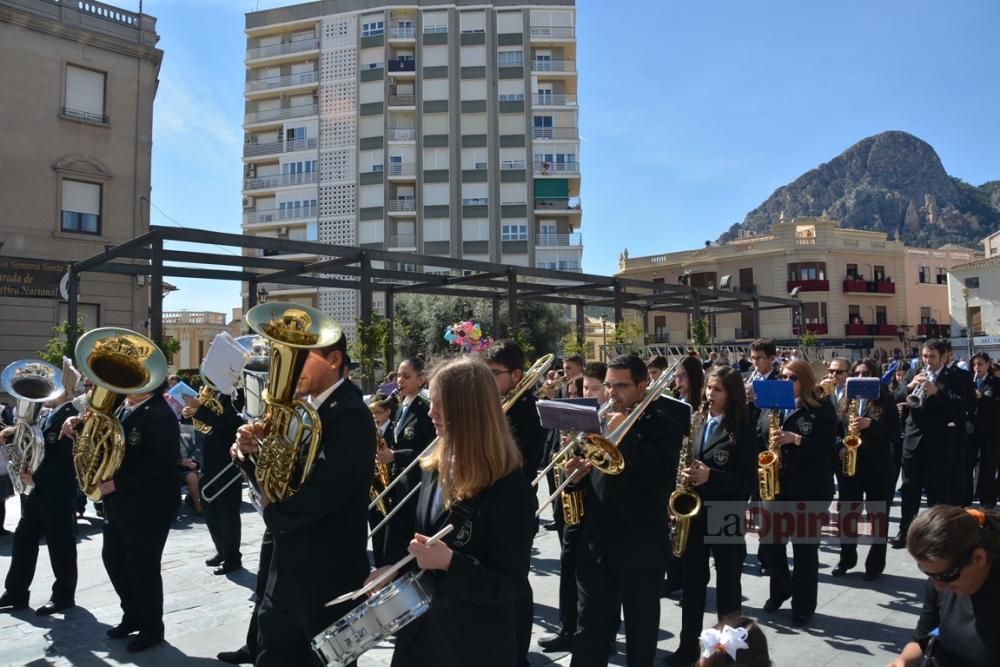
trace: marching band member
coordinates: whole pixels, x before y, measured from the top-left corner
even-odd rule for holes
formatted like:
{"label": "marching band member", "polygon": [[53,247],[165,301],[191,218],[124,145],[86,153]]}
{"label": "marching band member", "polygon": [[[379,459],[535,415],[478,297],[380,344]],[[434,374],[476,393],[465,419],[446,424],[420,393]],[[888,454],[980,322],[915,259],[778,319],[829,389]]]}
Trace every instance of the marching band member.
{"label": "marching band member", "polygon": [[[369,404],[378,434],[384,443],[384,449],[391,452],[395,447],[395,442],[393,426],[396,410],[396,398],[378,398],[384,394],[377,394],[374,400]],[[390,560],[386,552],[387,543],[385,539],[394,526],[406,525],[405,519],[400,519],[398,523],[392,523],[397,520],[394,518],[385,526],[371,536],[373,557],[377,567],[387,564]],[[369,526],[373,530],[385,517],[378,508],[371,508],[369,512]],[[398,503],[404,496],[399,496],[397,491],[393,488],[387,500],[395,499]],[[388,459],[387,452],[376,450],[376,464],[380,463],[380,457]],[[389,467],[391,475],[394,468],[398,467],[395,460]],[[387,501],[386,508],[390,512],[393,506]],[[396,454],[391,454],[394,459]]]}
{"label": "marching band member", "polygon": [[[892,447],[899,430],[898,414],[893,397],[887,386],[881,384],[879,398],[875,401],[860,399],[857,416],[848,427],[859,434],[863,443],[857,450],[856,474],[852,477],[842,475],[840,466],[837,470],[838,496],[842,514],[854,502],[884,503],[888,519],[888,502],[894,490],[890,489],[890,479],[892,472]],[[865,580],[870,581],[877,579],[885,568],[887,544],[886,526],[879,532],[873,522],[873,540],[865,564]],[[841,577],[857,563],[857,544],[853,542],[842,542],[839,561],[830,574],[835,577]],[[851,370],[852,377],[879,377],[878,366],[872,358],[856,361]],[[842,438],[839,443],[838,461],[842,461],[844,456]]]}
{"label": "marching band member", "polygon": [[[563,527],[561,539],[559,597],[559,610],[560,626],[557,632],[538,639],[538,645],[545,651],[565,651],[571,649],[573,637],[577,629],[577,611],[578,601],[576,572],[577,550],[581,533],[581,525]],[[586,365],[583,374],[583,398],[594,398],[602,407],[607,401],[607,393],[603,385],[607,369],[606,363],[592,362]],[[561,509],[561,502],[557,502],[552,504]]]}
{"label": "marching band member", "polygon": [[[305,665],[313,661],[310,638],[350,610],[351,602],[327,608],[325,602],[359,586],[368,572],[367,541],[367,509],[375,455],[375,427],[368,408],[345,379],[346,336],[342,334],[332,345],[310,350],[297,383],[296,396],[306,397],[320,415],[322,426],[321,450],[309,477],[295,494],[275,503],[262,493],[261,500],[264,522],[274,541],[264,596],[259,605],[256,666]],[[257,443],[265,437],[263,424],[256,422],[237,429],[238,451],[243,457],[257,453]]]}
{"label": "marching band member", "polygon": [[745,504],[749,499],[755,480],[756,444],[754,429],[747,416],[745,391],[742,377],[739,372],[728,367],[721,367],[708,377],[705,395],[709,413],[701,441],[692,443],[693,463],[681,473],[703,500],[702,510],[692,522],[685,551],[680,560],[684,576],[682,607],[682,623],[679,646],[669,660],[671,667],[691,665],[697,661],[699,654],[699,639],[705,607],[706,591],[710,576],[709,557],[714,559],[716,575],[716,612],[720,621],[730,616],[740,616],[742,599],[741,576],[746,547],[744,541],[733,542],[734,536],[726,536],[726,542],[706,542],[707,516],[712,510],[712,502]]}
{"label": "marching band member", "polygon": [[647,372],[649,377],[649,381],[652,382],[659,378],[659,376],[669,368],[669,362],[665,356],[659,354],[652,357],[647,363]]}
{"label": "marching band member", "polygon": [[[123,638],[139,632],[125,647],[131,652],[144,650],[163,641],[163,586],[161,572],[162,552],[180,501],[176,471],[180,431],[176,415],[164,398],[162,386],[150,393],[128,395],[116,415],[121,422],[126,442],[124,458],[113,478],[100,483],[104,515],[102,558],[109,577],[120,599],[123,615],[120,623],[106,632],[110,638]],[[81,417],[71,417],[63,423],[63,434],[75,438]]]}
{"label": "marching band member", "polygon": [[[689,409],[675,401],[659,397],[645,412],[618,445],[625,462],[624,472],[617,475],[605,475],[579,458],[567,463],[566,474],[583,474],[587,495],[577,561],[577,576],[580,600],[579,625],[572,647],[572,666],[607,665],[607,643],[617,628],[619,604],[624,608],[628,662],[631,666],[650,667],[655,657],[660,613],[659,596],[668,549],[666,505],[675,474],[683,434],[689,423]],[[605,382],[615,413],[626,414],[644,398],[648,382],[646,366],[637,355],[618,356],[609,363]]]}
{"label": "marching band member", "polygon": [[[223,575],[242,569],[240,511],[242,500],[242,480],[229,486],[210,502],[203,503],[205,520],[216,552],[215,556],[205,561],[206,565],[217,568],[212,573],[216,575]],[[204,435],[204,467],[202,480],[211,480],[230,463],[229,450],[235,439],[236,430],[245,423],[240,414],[242,403],[236,406],[230,396],[216,392],[216,397],[223,409],[221,414],[216,414],[195,397],[185,397],[186,404],[181,413],[185,419],[195,419],[211,427],[211,431]],[[232,474],[239,475],[239,470],[233,470]]]}
{"label": "marching band member", "polygon": [[[72,393],[80,374],[68,373],[64,364],[64,394],[49,403],[50,411],[41,424],[45,452],[43,460],[34,474],[22,474],[22,481],[25,485],[34,484],[31,494],[21,496],[21,517],[14,533],[10,565],[5,582],[5,592],[0,598],[0,611],[10,611],[27,608],[29,599],[29,588],[35,572],[41,538],[45,538],[54,579],[50,601],[35,610],[36,615],[45,616],[73,607],[78,576],[74,508],[77,486],[72,456],[72,439],[61,434],[63,421],[77,414]],[[0,431],[0,446],[13,436],[15,427],[11,426]]]}
{"label": "marching band member", "polygon": [[922,346],[921,354],[924,367],[912,369],[895,393],[896,402],[907,402],[909,396],[915,393],[923,397],[918,406],[916,396],[911,399],[905,424],[902,460],[903,483],[900,489],[901,501],[901,514],[899,532],[891,543],[893,548],[904,548],[909,526],[918,511],[922,492],[926,491],[928,507],[947,502],[951,492],[951,472],[955,456],[957,426],[964,393],[959,377],[945,369],[946,344],[936,339],[928,339]]}
{"label": "marching band member", "polygon": [[[808,364],[799,358],[785,362],[781,370],[781,379],[793,383],[796,408],[785,411],[776,437],[781,453],[779,501],[819,501],[829,503],[833,497],[832,455],[835,445],[837,414],[831,402],[823,399],[815,378]],[[795,625],[805,625],[815,612],[817,601],[819,544],[816,537],[791,535],[795,573],[790,575],[785,546],[790,537],[782,535],[780,540],[774,539],[769,543],[761,545],[761,552],[770,577],[770,596],[763,608],[765,612],[774,613],[790,596]],[[759,451],[766,451],[769,439],[768,410],[762,410],[758,423]]]}
{"label": "marching band member", "polygon": [[[408,548],[435,588],[429,611],[398,632],[391,667],[509,667],[523,661],[516,629],[516,602],[528,596],[528,576],[536,501],[522,466],[521,457],[502,412],[500,396],[487,366],[473,357],[458,357],[435,369],[430,382],[431,418],[441,441],[421,465],[423,482],[416,508],[416,533]],[[449,523],[457,530],[445,541],[426,546],[427,538]]]}
{"label": "marching band member", "polygon": [[990,371],[991,359],[987,353],[979,353],[972,356],[972,365],[974,372],[973,380],[976,390],[977,407],[973,433],[971,438],[978,460],[978,469],[976,495],[982,506],[991,509],[995,508],[998,494],[997,481],[997,470],[1000,459],[1000,379],[991,376]]}
{"label": "marching band member", "polygon": [[[748,402],[748,418],[752,424],[757,424],[760,414],[760,409],[754,403],[753,382],[757,380],[779,380],[780,370],[779,365],[776,361],[777,349],[773,339],[765,338],[759,338],[752,342],[750,348],[750,362],[752,366],[752,370],[746,379],[744,387]],[[762,576],[768,576],[768,571],[764,558],[761,553],[761,545],[758,545],[757,558]],[[757,488],[752,491],[752,497],[757,498]]]}

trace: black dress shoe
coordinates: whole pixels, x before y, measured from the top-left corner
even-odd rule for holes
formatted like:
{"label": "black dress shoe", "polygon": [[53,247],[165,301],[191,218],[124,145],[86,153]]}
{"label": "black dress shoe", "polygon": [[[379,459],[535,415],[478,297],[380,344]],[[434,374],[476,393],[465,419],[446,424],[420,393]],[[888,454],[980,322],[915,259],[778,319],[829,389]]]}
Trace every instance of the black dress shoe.
{"label": "black dress shoe", "polygon": [[255,660],[246,646],[244,646],[235,651],[225,651],[217,654],[217,659],[223,662],[236,665],[241,664],[253,664]]}
{"label": "black dress shoe", "polygon": [[856,561],[852,562],[846,562],[841,561],[837,565],[831,572],[831,576],[836,577],[842,577],[852,568],[856,566]]}
{"label": "black dress shoe", "polygon": [[813,615],[812,613],[808,614],[793,614],[793,625],[797,627],[807,626]]}
{"label": "black dress shoe", "polygon": [[205,561],[205,566],[215,567],[223,564],[224,560],[223,556],[217,554],[217,555]]}
{"label": "black dress shoe", "polygon": [[697,646],[691,647],[680,646],[670,657],[666,663],[668,667],[690,667],[696,664],[700,657],[700,652]]}
{"label": "black dress shoe", "polygon": [[890,541],[891,548],[896,549],[902,549],[906,547],[906,542],[907,534],[900,532]]}
{"label": "black dress shoe", "polygon": [[118,639],[127,637],[133,633],[138,632],[139,628],[133,625],[123,622],[118,625],[110,628],[109,628],[106,633],[109,638]]}
{"label": "black dress shoe", "polygon": [[25,609],[28,607],[28,603],[27,599],[16,599],[6,593],[0,596],[0,612],[11,612]]}
{"label": "black dress shoe", "polygon": [[674,593],[682,590],[683,586],[682,582],[666,579],[662,585],[660,598],[668,598]]}
{"label": "black dress shoe", "polygon": [[543,528],[547,531],[555,531],[559,528],[558,524],[554,522],[550,522],[550,523],[544,525]]}
{"label": "black dress shoe", "polygon": [[863,578],[866,581],[874,581],[880,578],[882,573],[880,572],[866,572]]}
{"label": "black dress shoe", "polygon": [[540,648],[545,652],[550,652],[569,651],[572,646],[572,634],[565,632],[548,635],[541,638],[537,642]]}
{"label": "black dress shoe", "polygon": [[138,652],[147,649],[164,641],[163,634],[153,635],[141,633],[136,637],[127,643],[126,650],[130,652]]}
{"label": "black dress shoe", "polygon": [[50,601],[35,610],[35,614],[41,616],[47,616],[74,607],[76,603],[72,600],[66,601]]}
{"label": "black dress shoe", "polygon": [[244,569],[240,561],[235,562],[227,562],[213,571],[213,575],[224,575]]}
{"label": "black dress shoe", "polygon": [[780,598],[769,598],[765,603],[763,607],[763,611],[767,613],[772,613],[778,610],[782,605],[786,601],[791,597],[789,596],[785,596]]}

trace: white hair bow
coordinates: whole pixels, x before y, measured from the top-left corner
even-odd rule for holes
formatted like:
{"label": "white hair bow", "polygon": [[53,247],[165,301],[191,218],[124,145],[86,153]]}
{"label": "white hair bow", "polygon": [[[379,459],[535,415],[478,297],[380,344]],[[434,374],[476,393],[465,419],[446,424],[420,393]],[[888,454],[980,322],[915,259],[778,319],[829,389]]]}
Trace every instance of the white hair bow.
{"label": "white hair bow", "polygon": [[726,624],[721,631],[714,628],[704,629],[699,638],[701,645],[703,658],[708,658],[718,651],[724,651],[732,660],[736,661],[736,654],[738,650],[749,648],[746,639],[748,634],[745,628],[734,628]]}

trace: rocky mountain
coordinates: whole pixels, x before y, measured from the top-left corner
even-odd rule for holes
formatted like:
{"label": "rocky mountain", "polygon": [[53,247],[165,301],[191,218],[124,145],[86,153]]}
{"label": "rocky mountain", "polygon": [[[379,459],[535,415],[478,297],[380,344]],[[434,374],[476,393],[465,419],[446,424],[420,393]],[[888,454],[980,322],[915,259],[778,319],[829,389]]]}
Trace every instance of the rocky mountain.
{"label": "rocky mountain", "polygon": [[779,188],[763,203],[747,215],[743,222],[732,226],[719,240],[728,241],[743,232],[763,233],[785,213],[786,218],[825,215],[840,221],[844,227],[886,232],[893,238],[899,237],[909,245],[920,247],[939,247],[951,242],[979,249],[981,238],[1000,228],[1000,181],[991,181],[977,187],[948,175],[934,149],[924,141],[905,132],[889,131],[861,140],[838,156]]}

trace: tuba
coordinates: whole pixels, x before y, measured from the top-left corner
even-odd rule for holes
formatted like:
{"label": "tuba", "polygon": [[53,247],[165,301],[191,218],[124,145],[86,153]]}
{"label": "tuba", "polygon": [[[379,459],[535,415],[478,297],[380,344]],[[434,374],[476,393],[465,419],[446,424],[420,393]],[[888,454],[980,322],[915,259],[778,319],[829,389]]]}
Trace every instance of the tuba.
{"label": "tuba", "polygon": [[862,444],[862,440],[858,431],[853,425],[854,420],[858,415],[858,410],[859,404],[858,399],[854,398],[849,401],[846,418],[848,426],[848,432],[843,441],[845,448],[844,456],[842,464],[842,472],[845,477],[854,477],[856,473],[858,451],[858,447]]}
{"label": "tuba", "polygon": [[685,437],[681,447],[675,487],[668,500],[668,508],[674,519],[672,539],[672,551],[677,558],[684,554],[689,536],[691,522],[702,510],[702,501],[700,495],[691,488],[691,484],[683,479],[682,471],[690,467],[693,461],[693,444],[701,441],[707,421],[707,408],[692,412],[689,435]]}
{"label": "tuba", "polygon": [[777,442],[778,434],[781,428],[779,410],[771,409],[768,416],[769,431],[768,436],[768,449],[758,455],[758,470],[759,492],[761,500],[769,501],[774,500],[780,492],[780,448]]}
{"label": "tuba", "polygon": [[141,394],[151,392],[161,385],[166,375],[167,365],[165,357],[152,340],[131,330],[114,327],[104,327],[87,332],[76,342],[75,355],[81,371],[94,385],[88,397],[89,410],[83,416],[83,428],[73,447],[74,466],[82,490],[93,501],[100,501],[101,495],[98,484],[113,477],[124,457],[124,434],[121,424],[114,416],[115,410],[126,394]]}
{"label": "tuba", "polygon": [[294,397],[297,382],[310,350],[331,345],[342,337],[342,329],[328,316],[312,307],[286,303],[258,304],[247,312],[246,319],[251,329],[270,343],[268,385],[262,396],[265,404],[263,421],[265,432],[256,460],[255,475],[261,491],[276,503],[294,495],[309,476],[319,453],[322,433],[319,415],[308,402]]}
{"label": "tuba", "polygon": [[33,484],[24,484],[19,476],[23,473],[34,474],[42,463],[45,452],[45,445],[40,422],[40,412],[45,403],[59,397],[63,392],[61,370],[43,361],[30,359],[11,363],[4,370],[0,379],[0,387],[17,401],[17,416],[14,433],[9,443],[2,446],[2,454],[6,460],[10,478],[16,493],[28,495],[33,489]]}

